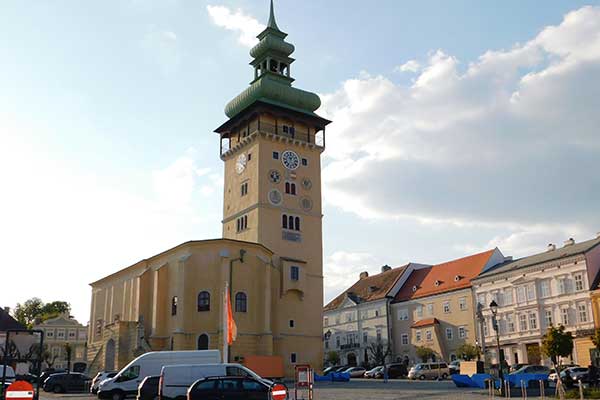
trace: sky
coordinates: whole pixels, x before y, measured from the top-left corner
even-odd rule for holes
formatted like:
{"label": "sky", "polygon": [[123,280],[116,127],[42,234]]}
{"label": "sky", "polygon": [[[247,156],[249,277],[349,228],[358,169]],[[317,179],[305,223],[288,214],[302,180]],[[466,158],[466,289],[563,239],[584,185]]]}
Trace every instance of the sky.
{"label": "sky", "polygon": [[[548,243],[560,244],[572,236],[577,242],[594,238],[600,229],[600,134],[600,3],[571,0],[482,2],[474,1],[305,1],[275,0],[277,23],[296,47],[291,71],[297,87],[319,93],[323,102],[319,114],[333,121],[327,132],[327,149],[323,155],[324,251],[325,301],[352,284],[363,270],[376,274],[382,265],[400,266],[408,262],[438,263],[496,247],[506,255],[518,257],[544,251]],[[0,6],[0,246],[3,260],[0,305],[13,307],[31,297],[71,302],[74,316],[85,324],[89,320],[90,282],[185,241],[221,237],[223,167],[218,154],[218,136],[212,131],[226,120],[222,108],[253,79],[249,52],[268,17],[268,0],[109,0],[94,2],[6,0]]]}

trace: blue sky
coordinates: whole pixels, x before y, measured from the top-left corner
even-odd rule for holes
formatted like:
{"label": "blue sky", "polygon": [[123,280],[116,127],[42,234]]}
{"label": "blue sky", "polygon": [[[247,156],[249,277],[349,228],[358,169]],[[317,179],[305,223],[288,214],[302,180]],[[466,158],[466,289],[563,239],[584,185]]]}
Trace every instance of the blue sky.
{"label": "blue sky", "polygon": [[[324,156],[324,250],[327,300],[365,269],[373,273],[383,264],[398,265],[409,261],[435,263],[496,246],[506,254],[518,256],[545,249],[546,243],[590,239],[600,230],[597,202],[600,180],[593,172],[600,157],[598,126],[600,51],[600,10],[597,2],[560,1],[540,2],[507,1],[499,3],[465,1],[378,2],[276,0],[277,21],[296,48],[292,70],[296,86],[322,94],[322,114],[333,119]],[[252,80],[248,51],[254,35],[267,18],[268,1],[125,0],[96,2],[4,2],[0,8],[0,174],[5,192],[0,199],[0,238],[10,276],[28,284],[0,290],[0,305],[12,306],[32,296],[69,301],[81,322],[88,320],[89,282],[186,240],[220,237],[222,166],[218,156],[218,139],[212,130],[224,121],[223,106]]]}

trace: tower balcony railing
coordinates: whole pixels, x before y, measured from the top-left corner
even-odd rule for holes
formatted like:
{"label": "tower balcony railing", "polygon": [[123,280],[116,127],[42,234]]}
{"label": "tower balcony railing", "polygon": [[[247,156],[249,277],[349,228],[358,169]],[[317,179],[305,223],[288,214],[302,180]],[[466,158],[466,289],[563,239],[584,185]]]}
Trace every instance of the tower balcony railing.
{"label": "tower balcony railing", "polygon": [[307,143],[311,143],[315,145],[320,147],[324,147],[324,132],[320,132],[315,135],[312,135],[307,132],[293,131],[295,132],[285,132],[282,126],[280,126],[273,124],[267,123],[260,121],[260,128],[255,130],[262,132],[302,141]]}

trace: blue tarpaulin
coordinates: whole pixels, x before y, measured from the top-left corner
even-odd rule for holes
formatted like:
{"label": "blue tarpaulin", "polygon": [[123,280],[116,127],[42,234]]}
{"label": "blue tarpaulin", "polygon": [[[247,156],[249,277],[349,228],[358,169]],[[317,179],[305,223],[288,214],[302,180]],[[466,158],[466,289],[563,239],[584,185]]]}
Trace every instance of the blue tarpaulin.
{"label": "blue tarpaulin", "polygon": [[350,374],[348,373],[330,373],[325,376],[321,376],[316,374],[314,374],[314,381],[316,382],[320,381],[341,382],[348,382],[350,379]]}

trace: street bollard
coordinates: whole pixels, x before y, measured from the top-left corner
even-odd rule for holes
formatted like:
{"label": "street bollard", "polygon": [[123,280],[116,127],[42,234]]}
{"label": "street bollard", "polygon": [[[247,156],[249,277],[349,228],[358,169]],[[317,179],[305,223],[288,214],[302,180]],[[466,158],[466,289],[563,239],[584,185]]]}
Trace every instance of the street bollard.
{"label": "street bollard", "polygon": [[508,380],[504,382],[505,384],[505,397],[510,399],[511,397],[510,383]]}
{"label": "street bollard", "polygon": [[540,396],[541,400],[544,400],[545,398],[545,391],[544,382],[543,380],[539,380],[540,388]]}
{"label": "street bollard", "polygon": [[520,381],[521,385],[521,395],[522,400],[527,400],[527,392],[526,383],[522,380]]}
{"label": "street bollard", "polygon": [[579,388],[580,400],[584,400],[584,395],[583,388],[581,380],[578,380]]}

